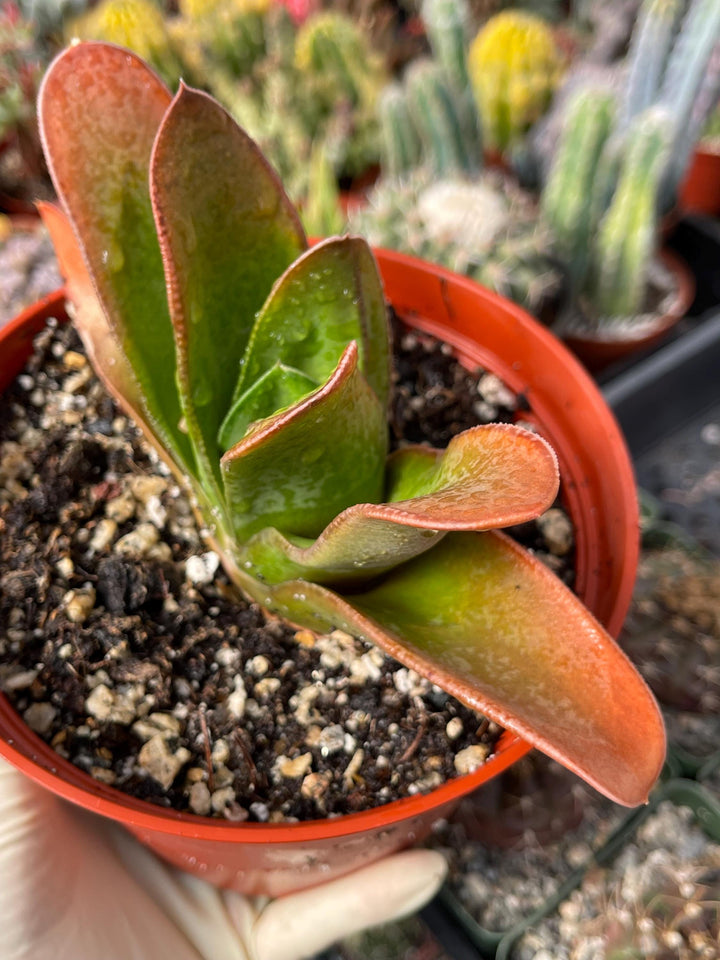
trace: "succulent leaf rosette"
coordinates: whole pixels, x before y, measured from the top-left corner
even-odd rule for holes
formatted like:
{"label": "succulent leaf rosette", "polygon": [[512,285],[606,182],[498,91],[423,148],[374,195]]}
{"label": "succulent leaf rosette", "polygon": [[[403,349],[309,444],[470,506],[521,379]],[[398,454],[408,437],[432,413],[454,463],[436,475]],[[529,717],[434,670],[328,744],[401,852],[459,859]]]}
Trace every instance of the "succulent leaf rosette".
{"label": "succulent leaf rosette", "polygon": [[101,379],[193,494],[229,574],[246,595],[293,622],[319,631],[338,627],[369,639],[455,696],[521,735],[619,802],[631,805],[644,801],[664,759],[664,732],[656,704],[630,662],[577,598],[543,565],[497,529],[535,518],[553,503],[559,486],[555,453],[541,437],[510,424],[477,427],[455,437],[445,451],[412,445],[387,456],[390,353],[386,303],[371,248],[360,237],[334,237],[309,247],[297,215],[273,171],[252,141],[211,97],[183,85],[175,97],[137,56],[110,44],[80,43],[61,53],[46,74],[38,102],[42,139],[61,206],[41,205],[63,268],[78,330]]}

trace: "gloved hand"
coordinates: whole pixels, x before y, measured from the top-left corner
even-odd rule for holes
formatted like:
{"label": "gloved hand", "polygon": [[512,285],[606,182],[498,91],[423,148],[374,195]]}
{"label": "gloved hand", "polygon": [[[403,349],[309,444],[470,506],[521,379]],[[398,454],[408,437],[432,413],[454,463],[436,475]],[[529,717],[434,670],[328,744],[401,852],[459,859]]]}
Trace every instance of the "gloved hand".
{"label": "gloved hand", "polygon": [[433,896],[444,879],[446,867],[440,854],[416,849],[401,853],[322,886],[272,901],[250,899],[231,891],[221,891],[162,862],[122,829],[64,803],[23,776],[0,758],[0,957],[4,960],[267,960],[298,960],[313,954],[346,935],[414,912]]}

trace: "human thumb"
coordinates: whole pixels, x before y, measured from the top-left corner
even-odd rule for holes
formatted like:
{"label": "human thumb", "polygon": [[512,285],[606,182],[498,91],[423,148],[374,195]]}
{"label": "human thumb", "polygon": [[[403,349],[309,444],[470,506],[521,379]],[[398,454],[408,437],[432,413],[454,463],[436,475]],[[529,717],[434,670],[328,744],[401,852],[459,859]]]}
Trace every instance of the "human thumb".
{"label": "human thumb", "polygon": [[415,912],[434,896],[446,876],[447,866],[442,856],[434,851],[418,849],[397,854],[341,878],[311,889],[283,897],[269,903],[260,914],[253,928],[252,947],[255,960],[296,960],[313,955],[338,940],[366,928],[379,925]]}

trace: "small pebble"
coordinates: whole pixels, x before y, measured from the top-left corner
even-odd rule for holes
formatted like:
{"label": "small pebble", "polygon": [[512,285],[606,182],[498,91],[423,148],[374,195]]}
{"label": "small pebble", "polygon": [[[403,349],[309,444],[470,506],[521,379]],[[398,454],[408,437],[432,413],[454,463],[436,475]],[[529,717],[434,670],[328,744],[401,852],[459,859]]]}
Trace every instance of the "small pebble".
{"label": "small pebble", "polygon": [[96,594],[93,586],[87,585],[81,589],[68,591],[63,598],[63,604],[67,618],[74,623],[81,624],[85,622],[94,608],[96,599]]}
{"label": "small pebble", "polygon": [[50,731],[57,712],[55,707],[47,702],[43,701],[31,704],[23,713],[23,717],[25,721],[32,730],[40,735],[44,735]]}
{"label": "small pebble", "polygon": [[485,762],[489,753],[489,747],[484,744],[474,744],[463,749],[456,754],[454,760],[454,766],[457,773],[462,775],[474,772],[477,769]]}

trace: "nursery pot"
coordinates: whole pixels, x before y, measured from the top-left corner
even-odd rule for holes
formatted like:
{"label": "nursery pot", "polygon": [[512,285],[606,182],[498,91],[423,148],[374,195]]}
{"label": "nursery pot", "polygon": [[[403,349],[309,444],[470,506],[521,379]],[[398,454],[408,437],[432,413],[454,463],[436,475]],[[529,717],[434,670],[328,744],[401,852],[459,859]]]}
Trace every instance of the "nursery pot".
{"label": "nursery pot", "polygon": [[664,249],[659,257],[674,279],[675,292],[672,300],[662,314],[658,314],[655,323],[642,325],[637,332],[617,337],[610,328],[605,336],[575,333],[563,336],[564,342],[592,373],[597,373],[614,363],[642,350],[648,349],[662,340],[687,312],[693,301],[695,289],[694,278],[682,260],[669,250]]}
{"label": "nursery pot", "polygon": [[720,147],[713,149],[703,149],[700,144],[696,149],[684,180],[680,186],[678,204],[683,212],[699,213],[711,216],[720,216]]}
{"label": "nursery pot", "polygon": [[[491,370],[528,403],[521,419],[534,423],[558,452],[565,502],[576,530],[576,592],[614,635],[619,632],[631,599],[638,554],[638,513],[632,468],[619,427],[593,381],[563,345],[520,308],[468,279],[402,254],[376,251],[388,299],[404,322],[449,342],[462,364]],[[122,823],[161,856],[217,885],[231,887],[245,893],[275,896],[337,877],[426,837],[434,820],[449,815],[459,799],[501,772],[531,749],[523,740],[506,731],[488,761],[473,773],[451,780],[429,793],[398,800],[372,810],[336,818],[288,824],[231,823],[173,811],[131,797],[94,779],[62,758],[29,729],[4,696],[0,695],[0,752],[26,774],[65,799]],[[32,348],[32,339],[50,316],[64,317],[64,296],[61,290],[16,318],[0,332],[0,389],[4,389],[20,371]]]}

